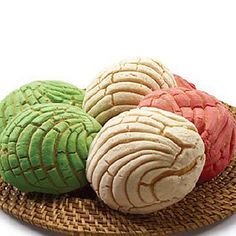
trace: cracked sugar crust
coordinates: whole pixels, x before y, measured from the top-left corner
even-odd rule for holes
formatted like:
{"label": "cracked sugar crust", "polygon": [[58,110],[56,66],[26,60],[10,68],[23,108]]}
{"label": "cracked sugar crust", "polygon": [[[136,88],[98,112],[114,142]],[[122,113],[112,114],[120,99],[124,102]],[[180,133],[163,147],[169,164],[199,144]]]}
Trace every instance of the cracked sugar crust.
{"label": "cracked sugar crust", "polygon": [[85,91],[74,86],[68,83],[60,81],[54,81],[47,80],[43,81],[35,81],[31,83],[25,85],[9,94],[6,98],[4,98],[0,104],[0,134],[10,121],[20,112],[32,105],[48,103],[64,103],[76,106],[80,108],[82,107],[83,98],[84,98]]}
{"label": "cracked sugar crust", "polygon": [[85,169],[86,160],[88,155],[90,144],[101,127],[99,123],[94,119],[77,107],[65,104],[42,104],[32,106],[16,116],[12,121],[4,130],[1,136],[0,153],[0,173],[4,180],[24,192],[39,192],[56,194],[69,192],[84,186],[87,182],[86,178]]}
{"label": "cracked sugar crust", "polygon": [[136,108],[142,98],[149,93],[157,89],[163,88],[176,87],[176,83],[174,77],[168,69],[159,62],[155,60],[147,58],[135,58],[137,59],[126,60],[121,62],[117,65],[110,68],[100,74],[91,85],[87,88],[83,104],[83,109],[96,119],[102,124],[103,124],[111,118],[125,111]]}
{"label": "cracked sugar crust", "polygon": [[210,180],[221,173],[226,168],[233,156],[236,144],[236,125],[234,119],[230,113],[218,99],[202,91],[183,88],[172,88],[170,89],[165,89],[161,91],[156,91],[146,96],[139,104],[140,107],[154,107],[166,110],[182,116],[192,122],[197,128],[205,144],[206,162],[202,173],[199,180],[201,182],[209,181]]}
{"label": "cracked sugar crust", "polygon": [[92,144],[87,162],[87,178],[93,188],[101,199],[109,206],[114,209],[127,213],[142,214],[154,212],[170,205],[180,200],[193,189],[201,173],[205,160],[204,149],[204,145],[194,125],[183,117],[161,110],[154,108],[143,108],[139,109],[134,109],[120,114],[107,122],[98,134]]}

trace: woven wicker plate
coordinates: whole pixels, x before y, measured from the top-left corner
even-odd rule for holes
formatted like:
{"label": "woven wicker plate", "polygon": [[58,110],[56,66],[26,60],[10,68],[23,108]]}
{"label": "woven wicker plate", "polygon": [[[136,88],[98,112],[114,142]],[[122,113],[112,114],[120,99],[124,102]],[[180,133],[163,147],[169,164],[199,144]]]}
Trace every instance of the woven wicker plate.
{"label": "woven wicker plate", "polygon": [[[178,203],[153,215],[139,216],[121,214],[108,208],[101,202],[97,200],[89,187],[80,192],[75,192],[69,195],[57,197],[35,194],[24,194],[0,180],[0,208],[17,218],[46,229],[69,234],[86,235],[167,235],[190,230],[194,230],[221,220],[233,214],[236,210],[236,157],[225,171],[225,172],[215,179],[211,181],[195,188],[185,199]],[[236,119],[236,108],[226,105],[233,114]]]}

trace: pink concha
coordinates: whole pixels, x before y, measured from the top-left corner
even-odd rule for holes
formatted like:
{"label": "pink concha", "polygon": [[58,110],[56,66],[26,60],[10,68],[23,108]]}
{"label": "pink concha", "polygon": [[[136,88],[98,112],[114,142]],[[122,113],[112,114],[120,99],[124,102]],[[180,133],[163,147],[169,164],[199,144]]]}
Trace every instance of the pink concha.
{"label": "pink concha", "polygon": [[214,97],[202,91],[185,88],[170,88],[161,90],[155,91],[148,95],[140,102],[139,107],[154,107],[175,113],[184,117],[193,123],[196,127],[204,142],[205,146],[206,162],[202,173],[199,179],[199,182],[203,182],[208,181],[223,172],[233,157],[236,144],[236,126],[234,118],[221,102]]}
{"label": "pink concha", "polygon": [[178,87],[180,87],[192,89],[196,89],[196,86],[192,83],[175,74],[174,73],[174,77]]}

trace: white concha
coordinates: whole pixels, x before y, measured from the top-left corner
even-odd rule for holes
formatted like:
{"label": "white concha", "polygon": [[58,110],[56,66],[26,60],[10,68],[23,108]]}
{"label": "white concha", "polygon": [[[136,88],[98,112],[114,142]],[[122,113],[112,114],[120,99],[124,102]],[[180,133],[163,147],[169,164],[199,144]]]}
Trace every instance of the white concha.
{"label": "white concha", "polygon": [[203,168],[205,160],[204,149],[204,144],[194,125],[183,117],[155,108],[145,108],[135,109],[125,112],[108,121],[96,137],[91,146],[90,153],[87,162],[87,177],[91,185],[98,195],[106,204],[112,208],[126,213],[145,214],[155,212],[181,200],[194,188]]}
{"label": "white concha", "polygon": [[160,88],[165,88],[176,87],[177,85],[173,75],[166,67],[159,62],[155,60],[147,58],[135,58],[137,59],[126,60],[121,62],[115,66],[109,68],[99,75],[86,90],[83,106],[84,110],[96,119],[102,124],[106,123],[109,119],[122,112],[127,111],[133,108],[136,108],[142,98],[149,93]]}

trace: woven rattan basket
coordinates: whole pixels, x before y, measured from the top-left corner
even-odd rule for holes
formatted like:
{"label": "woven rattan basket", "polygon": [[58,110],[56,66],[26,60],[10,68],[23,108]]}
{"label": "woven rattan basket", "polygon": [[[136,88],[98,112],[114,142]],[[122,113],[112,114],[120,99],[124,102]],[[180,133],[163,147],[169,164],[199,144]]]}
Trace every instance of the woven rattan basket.
{"label": "woven rattan basket", "polygon": [[[58,197],[35,194],[24,194],[0,180],[0,208],[4,211],[22,220],[46,229],[69,234],[86,235],[167,235],[200,228],[224,219],[236,212],[236,157],[227,169],[217,178],[209,182],[197,187],[182,201],[174,205],[155,214],[143,216],[121,214],[106,207],[102,202],[98,201],[89,187],[86,188],[82,191]],[[226,105],[233,114],[236,119],[236,108]]]}

